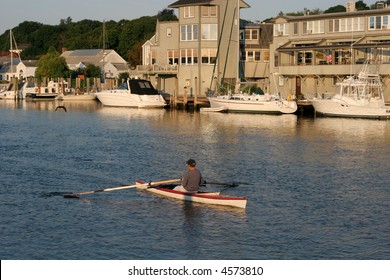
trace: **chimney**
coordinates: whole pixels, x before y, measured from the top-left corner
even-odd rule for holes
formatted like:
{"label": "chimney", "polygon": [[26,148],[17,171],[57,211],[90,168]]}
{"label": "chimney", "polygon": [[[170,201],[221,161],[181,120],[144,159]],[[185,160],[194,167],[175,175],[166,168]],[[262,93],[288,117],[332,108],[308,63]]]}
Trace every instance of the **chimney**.
{"label": "chimney", "polygon": [[349,1],[348,3],[347,1],[346,10],[348,12],[355,12],[356,10],[355,1]]}
{"label": "chimney", "polygon": [[387,8],[387,5],[384,1],[380,1],[376,3],[376,9],[382,9]]}

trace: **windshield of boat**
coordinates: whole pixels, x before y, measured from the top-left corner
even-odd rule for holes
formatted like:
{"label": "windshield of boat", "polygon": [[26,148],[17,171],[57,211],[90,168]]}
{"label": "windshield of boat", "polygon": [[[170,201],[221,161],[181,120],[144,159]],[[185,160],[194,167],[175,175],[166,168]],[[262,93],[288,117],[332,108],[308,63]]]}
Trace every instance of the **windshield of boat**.
{"label": "windshield of boat", "polygon": [[123,83],[117,88],[123,90],[127,90],[128,89],[127,82]]}
{"label": "windshield of boat", "polygon": [[158,93],[158,91],[154,88],[150,82],[151,81],[143,80],[129,80],[131,92],[132,94],[147,95],[157,95]]}

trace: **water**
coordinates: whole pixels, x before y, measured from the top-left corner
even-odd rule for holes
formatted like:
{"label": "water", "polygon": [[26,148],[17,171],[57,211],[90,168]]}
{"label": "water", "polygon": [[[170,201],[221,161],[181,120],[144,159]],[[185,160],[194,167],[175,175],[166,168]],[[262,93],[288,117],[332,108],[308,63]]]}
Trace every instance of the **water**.
{"label": "water", "polygon": [[[56,102],[18,103],[0,100],[0,155],[1,163],[0,214],[0,259],[117,259],[274,259],[390,259],[389,187],[390,121],[298,117],[294,115],[276,116],[110,108],[91,102],[65,104],[68,112],[61,110],[55,111]],[[207,190],[221,190],[226,194],[248,197],[247,210],[185,203],[132,189],[84,196],[80,199],[64,199],[63,194],[131,184],[138,179],[156,181],[180,177],[185,169],[184,162],[189,158],[195,158],[206,180],[241,184],[236,188],[225,188],[209,184]]]}

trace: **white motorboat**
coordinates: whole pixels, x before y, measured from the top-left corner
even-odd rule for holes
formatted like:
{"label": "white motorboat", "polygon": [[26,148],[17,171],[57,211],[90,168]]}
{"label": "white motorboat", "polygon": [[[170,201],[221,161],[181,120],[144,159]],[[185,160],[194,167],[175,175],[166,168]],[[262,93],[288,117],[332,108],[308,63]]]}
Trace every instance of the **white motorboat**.
{"label": "white motorboat", "polygon": [[125,107],[152,108],[161,108],[167,105],[163,97],[152,85],[150,81],[139,79],[129,79],[116,89],[103,91],[96,93],[97,97],[102,104],[106,106]]}
{"label": "white motorboat", "polygon": [[25,97],[33,92],[34,92],[34,88],[30,83],[26,82],[17,84],[17,89],[15,85],[16,84],[10,84],[5,90],[1,91],[0,92],[0,99],[6,99],[11,100],[22,99],[27,98]]}
{"label": "white motorboat", "polygon": [[230,112],[252,113],[275,114],[291,114],[297,112],[297,103],[293,100],[283,100],[278,97],[279,96],[267,94],[262,95],[253,93],[248,94],[238,93],[236,94],[229,94],[216,96],[212,96],[208,97],[210,104],[210,108],[215,108],[215,110]]}
{"label": "white motorboat", "polygon": [[3,88],[0,92],[0,99],[5,99],[12,100],[17,99],[19,92],[19,90],[15,89],[15,85],[13,84],[11,84],[7,87]]}
{"label": "white motorboat", "polygon": [[329,98],[316,99],[310,100],[317,114],[325,116],[338,117],[370,118],[385,119],[390,119],[390,107],[385,104],[381,80],[379,74],[371,74],[367,72],[368,64],[364,64],[362,71],[356,76],[350,76],[338,84],[338,90],[336,94]]}

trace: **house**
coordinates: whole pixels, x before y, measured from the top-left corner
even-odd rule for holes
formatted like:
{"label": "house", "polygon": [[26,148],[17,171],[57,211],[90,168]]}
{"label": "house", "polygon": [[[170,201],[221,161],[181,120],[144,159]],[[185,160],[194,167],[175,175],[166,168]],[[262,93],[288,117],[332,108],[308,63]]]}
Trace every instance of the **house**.
{"label": "house", "polygon": [[38,61],[36,60],[22,60],[17,64],[16,71],[18,74],[18,78],[21,79],[30,78],[35,77],[35,72],[37,68]]}
{"label": "house", "polygon": [[20,61],[19,59],[14,59],[13,62],[13,66],[11,70],[11,62],[8,62],[4,64],[3,65],[0,69],[0,80],[7,81],[11,81],[11,78],[18,78],[19,80],[23,80],[27,78],[34,77],[38,62],[35,60],[24,60]]}
{"label": "house", "polygon": [[[277,83],[271,85],[275,91],[279,89],[284,95],[291,93],[298,95],[302,94],[307,98],[313,98],[327,92],[333,92],[336,83],[342,80],[347,76],[358,73],[364,62],[369,61],[372,71],[380,73],[384,85],[390,85],[390,8],[383,6],[378,9],[359,11],[355,9],[354,2],[349,2],[347,6],[347,12],[315,15],[293,16],[279,16],[274,20],[273,33],[273,42],[270,47],[270,74],[277,76]],[[390,86],[384,86],[386,100],[390,100]]]}
{"label": "house", "polygon": [[107,78],[117,78],[120,73],[129,73],[129,68],[126,61],[117,53],[113,50],[93,49],[89,49],[87,50],[83,50],[65,51],[60,55],[65,58],[69,68],[72,70],[82,69],[92,64],[99,67],[104,70],[105,76]]}
{"label": "house", "polygon": [[154,81],[158,89],[171,93],[205,96],[209,90],[215,90],[223,84],[234,85],[239,79],[239,64],[240,8],[249,8],[248,4],[241,0],[234,1],[212,0],[180,0],[173,3],[168,8],[178,9],[178,21],[157,22],[156,34],[143,45],[143,65],[137,66],[137,73]]}
{"label": "house", "polygon": [[272,43],[273,35],[273,25],[270,23],[248,23],[241,26],[240,37],[240,50],[241,54],[240,61],[241,79],[242,83],[246,83],[254,85],[261,88],[266,92],[269,92],[270,76],[270,44]]}

